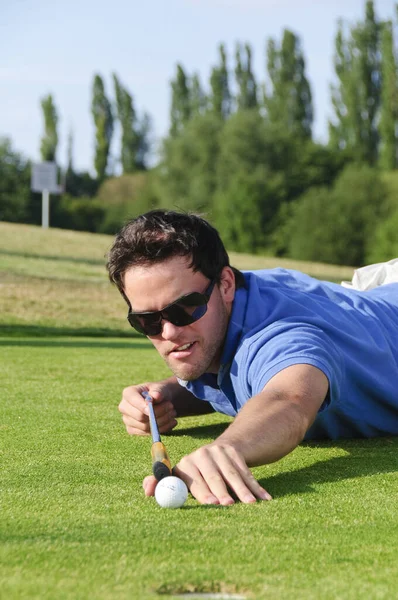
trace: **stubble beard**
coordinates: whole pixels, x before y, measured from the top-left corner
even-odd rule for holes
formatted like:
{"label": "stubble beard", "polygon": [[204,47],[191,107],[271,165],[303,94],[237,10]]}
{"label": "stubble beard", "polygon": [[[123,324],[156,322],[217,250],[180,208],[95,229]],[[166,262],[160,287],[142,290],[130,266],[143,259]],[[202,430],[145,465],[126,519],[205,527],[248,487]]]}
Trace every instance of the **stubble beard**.
{"label": "stubble beard", "polygon": [[166,363],[176,377],[186,381],[192,381],[197,379],[206,372],[215,372],[219,367],[219,362],[227,330],[228,322],[228,314],[224,305],[221,305],[219,319],[217,323],[217,328],[213,327],[213,334],[211,339],[204,339],[200,349],[200,355],[196,357],[194,364],[188,363],[176,365],[171,364],[168,356],[163,357]]}

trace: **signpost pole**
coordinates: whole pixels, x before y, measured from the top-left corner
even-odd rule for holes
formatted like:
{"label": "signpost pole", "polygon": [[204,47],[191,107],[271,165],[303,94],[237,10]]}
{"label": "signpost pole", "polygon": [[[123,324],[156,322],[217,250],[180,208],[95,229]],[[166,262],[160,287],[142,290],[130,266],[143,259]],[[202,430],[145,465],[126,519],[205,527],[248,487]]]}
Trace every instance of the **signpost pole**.
{"label": "signpost pole", "polygon": [[38,193],[42,193],[42,228],[49,229],[50,198],[50,194],[58,194],[62,193],[62,187],[57,184],[57,166],[55,162],[48,162],[48,161],[32,165],[31,184],[31,190]]}
{"label": "signpost pole", "polygon": [[46,228],[46,230],[49,226],[49,191],[47,190],[43,190],[42,195],[42,228]]}

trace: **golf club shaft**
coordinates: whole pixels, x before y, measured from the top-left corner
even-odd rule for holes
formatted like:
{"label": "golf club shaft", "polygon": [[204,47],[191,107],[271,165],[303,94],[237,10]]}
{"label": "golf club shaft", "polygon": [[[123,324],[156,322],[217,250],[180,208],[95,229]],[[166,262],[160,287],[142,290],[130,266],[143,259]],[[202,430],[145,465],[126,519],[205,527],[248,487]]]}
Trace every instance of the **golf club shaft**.
{"label": "golf club shaft", "polygon": [[145,399],[149,408],[149,416],[152,439],[151,455],[152,457],[152,468],[155,478],[159,481],[165,477],[172,475],[172,470],[170,460],[165,447],[161,440],[156,420],[156,418],[153,406],[153,401],[150,395],[145,391],[141,393]]}

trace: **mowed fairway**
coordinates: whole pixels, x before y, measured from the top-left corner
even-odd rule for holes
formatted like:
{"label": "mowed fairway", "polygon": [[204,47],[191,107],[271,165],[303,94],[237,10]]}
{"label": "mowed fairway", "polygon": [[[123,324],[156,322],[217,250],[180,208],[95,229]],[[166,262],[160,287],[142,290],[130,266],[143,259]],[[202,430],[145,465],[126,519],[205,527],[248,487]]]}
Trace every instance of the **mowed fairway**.
{"label": "mowed fairway", "polygon": [[[234,594],[251,599],[375,599],[396,597],[398,588],[398,438],[304,444],[281,462],[254,470],[255,475],[274,497],[272,502],[226,507],[199,506],[191,497],[181,510],[162,510],[152,498],[145,498],[140,484],[151,468],[150,438],[130,438],[125,432],[117,407],[123,387],[134,382],[158,379],[168,374],[166,367],[145,339],[134,334],[125,323],[126,307],[106,280],[103,257],[112,242],[110,237],[0,224],[0,464],[0,599],[167,599],[194,592]],[[173,462],[218,435],[230,421],[219,414],[205,417],[180,419],[178,429],[163,438]],[[324,274],[334,280],[351,278],[352,269],[324,267]],[[235,257],[234,265],[250,268],[250,257]],[[252,257],[253,266],[260,267],[261,257]],[[311,273],[311,265],[301,269]]]}

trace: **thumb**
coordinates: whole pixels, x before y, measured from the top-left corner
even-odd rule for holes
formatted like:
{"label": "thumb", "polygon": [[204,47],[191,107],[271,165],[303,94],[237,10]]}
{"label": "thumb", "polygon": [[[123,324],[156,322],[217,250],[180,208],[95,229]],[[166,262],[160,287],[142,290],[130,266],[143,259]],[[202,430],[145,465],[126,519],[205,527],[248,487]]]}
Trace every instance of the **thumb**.
{"label": "thumb", "polygon": [[168,400],[168,395],[166,391],[167,388],[163,387],[156,387],[152,386],[154,387],[149,387],[147,391],[150,396],[155,404],[159,404],[163,401]]}
{"label": "thumb", "polygon": [[144,490],[145,496],[154,496],[156,486],[158,482],[157,481],[153,475],[151,475],[144,478],[142,486]]}
{"label": "thumb", "polygon": [[161,389],[157,388],[151,388],[149,383],[144,385],[139,387],[139,391],[144,400],[143,412],[148,416],[150,412],[148,406],[148,401],[150,401],[154,404],[160,404],[164,399],[161,392]]}

